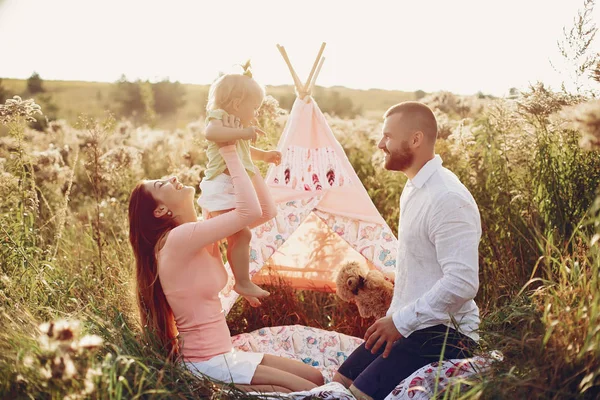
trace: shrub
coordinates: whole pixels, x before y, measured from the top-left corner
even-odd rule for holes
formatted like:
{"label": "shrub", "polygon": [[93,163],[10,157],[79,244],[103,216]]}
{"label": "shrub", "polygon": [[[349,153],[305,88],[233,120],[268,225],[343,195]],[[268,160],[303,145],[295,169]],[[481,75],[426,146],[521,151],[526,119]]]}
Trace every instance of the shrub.
{"label": "shrub", "polygon": [[40,93],[45,92],[45,88],[43,86],[43,81],[39,74],[35,71],[27,80],[27,90],[28,94],[33,95]]}
{"label": "shrub", "polygon": [[156,113],[162,116],[173,114],[185,105],[185,88],[178,82],[171,82],[167,79],[152,84],[152,89],[154,101],[154,109]]}

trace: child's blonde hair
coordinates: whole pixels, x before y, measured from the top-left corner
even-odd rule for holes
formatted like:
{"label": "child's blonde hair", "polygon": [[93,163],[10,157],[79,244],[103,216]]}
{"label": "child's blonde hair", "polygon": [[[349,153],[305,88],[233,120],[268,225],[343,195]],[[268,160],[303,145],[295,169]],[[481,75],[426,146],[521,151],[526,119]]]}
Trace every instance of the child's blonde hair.
{"label": "child's blonde hair", "polygon": [[265,89],[252,78],[252,74],[250,70],[250,61],[241,66],[245,71],[241,74],[224,74],[214,81],[210,88],[208,101],[206,109],[209,111],[217,109],[229,109],[235,100],[241,102],[255,99],[260,106],[265,96]]}

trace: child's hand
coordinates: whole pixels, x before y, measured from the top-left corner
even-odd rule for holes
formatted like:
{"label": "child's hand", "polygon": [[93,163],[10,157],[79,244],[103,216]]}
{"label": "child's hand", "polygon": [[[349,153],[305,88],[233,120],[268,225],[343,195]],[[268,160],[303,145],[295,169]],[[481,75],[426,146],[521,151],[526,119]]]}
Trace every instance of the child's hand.
{"label": "child's hand", "polygon": [[266,151],[265,154],[264,161],[268,163],[272,163],[276,165],[280,165],[282,157],[282,153],[276,150]]}
{"label": "child's hand", "polygon": [[244,128],[247,134],[245,138],[247,140],[249,140],[254,143],[258,138],[260,136],[266,136],[266,133],[259,128],[258,128],[254,126],[249,126],[251,127]]}

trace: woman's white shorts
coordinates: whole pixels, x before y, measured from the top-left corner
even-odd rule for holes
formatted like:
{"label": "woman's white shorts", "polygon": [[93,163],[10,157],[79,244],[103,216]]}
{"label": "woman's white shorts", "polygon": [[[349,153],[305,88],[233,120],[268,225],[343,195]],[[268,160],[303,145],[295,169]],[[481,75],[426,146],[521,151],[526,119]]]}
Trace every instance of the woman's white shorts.
{"label": "woman's white shorts", "polygon": [[204,210],[209,212],[230,210],[235,208],[235,195],[233,183],[231,176],[224,174],[220,174],[210,180],[203,179],[200,184],[201,194],[196,203]]}
{"label": "woman's white shorts", "polygon": [[261,353],[245,352],[232,349],[230,352],[218,355],[208,360],[197,362],[184,361],[184,363],[189,370],[195,374],[200,376],[202,374],[219,381],[228,383],[239,384],[250,384],[257,367],[262,361],[264,355]]}

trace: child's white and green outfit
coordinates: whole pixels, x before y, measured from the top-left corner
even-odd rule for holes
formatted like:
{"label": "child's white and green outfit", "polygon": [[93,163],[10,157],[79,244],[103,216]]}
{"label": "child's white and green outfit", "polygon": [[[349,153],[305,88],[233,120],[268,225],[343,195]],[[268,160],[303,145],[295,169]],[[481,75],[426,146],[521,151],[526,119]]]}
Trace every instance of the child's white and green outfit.
{"label": "child's white and green outfit", "polygon": [[[208,159],[207,167],[204,173],[205,175],[200,184],[201,194],[196,203],[204,210],[209,212],[229,210],[235,208],[235,200],[233,183],[231,177],[224,173],[226,169],[225,161],[219,152],[219,147],[215,142],[209,141],[206,152]],[[250,146],[250,140],[237,139],[235,146],[237,154],[245,169],[251,177],[255,172],[255,167],[251,159]],[[208,112],[206,119],[206,124],[215,119],[221,120],[229,114],[221,109],[216,109]]]}

